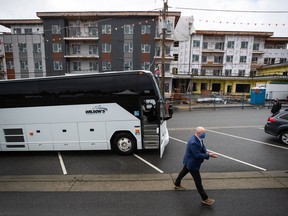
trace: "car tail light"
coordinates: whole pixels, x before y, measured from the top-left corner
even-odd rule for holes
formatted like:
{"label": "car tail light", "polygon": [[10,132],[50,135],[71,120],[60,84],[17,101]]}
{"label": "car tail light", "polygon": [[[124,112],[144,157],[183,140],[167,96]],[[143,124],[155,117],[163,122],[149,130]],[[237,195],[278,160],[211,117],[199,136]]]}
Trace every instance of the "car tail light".
{"label": "car tail light", "polygon": [[269,117],[267,121],[269,123],[273,123],[277,121],[275,118]]}

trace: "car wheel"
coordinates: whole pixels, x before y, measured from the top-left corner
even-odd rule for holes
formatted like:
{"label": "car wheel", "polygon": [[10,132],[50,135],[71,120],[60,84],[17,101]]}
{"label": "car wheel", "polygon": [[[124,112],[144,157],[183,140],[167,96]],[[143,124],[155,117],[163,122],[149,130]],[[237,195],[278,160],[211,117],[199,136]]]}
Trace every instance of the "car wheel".
{"label": "car wheel", "polygon": [[286,132],[282,132],[279,136],[279,138],[281,141],[282,142],[287,145],[288,145],[288,131],[284,131]]}
{"label": "car wheel", "polygon": [[128,155],[132,154],[135,151],[136,147],[136,142],[133,136],[128,133],[119,133],[121,134],[117,134],[113,140],[113,149],[117,151],[119,154],[124,155]]}

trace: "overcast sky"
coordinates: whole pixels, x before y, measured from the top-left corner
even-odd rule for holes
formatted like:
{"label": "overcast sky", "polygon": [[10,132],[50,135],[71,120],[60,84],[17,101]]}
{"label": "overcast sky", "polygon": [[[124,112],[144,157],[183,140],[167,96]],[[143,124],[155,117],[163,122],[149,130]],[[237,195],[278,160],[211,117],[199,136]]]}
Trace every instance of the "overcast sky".
{"label": "overcast sky", "polygon": [[[258,31],[274,32],[274,36],[279,37],[288,37],[288,0],[168,0],[169,11],[181,11],[183,16],[193,16],[196,30],[217,30]],[[0,19],[11,19],[36,18],[36,12],[71,11],[151,11],[163,9],[163,0],[0,0]],[[0,32],[8,30],[0,26]],[[232,11],[255,11],[253,12],[230,12]],[[210,11],[212,10],[222,10],[220,11]]]}

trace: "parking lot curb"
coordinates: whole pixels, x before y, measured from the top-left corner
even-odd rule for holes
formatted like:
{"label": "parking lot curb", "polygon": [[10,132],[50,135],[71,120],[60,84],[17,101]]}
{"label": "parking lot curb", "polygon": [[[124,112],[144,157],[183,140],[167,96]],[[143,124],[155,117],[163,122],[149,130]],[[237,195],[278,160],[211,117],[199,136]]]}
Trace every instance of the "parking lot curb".
{"label": "parking lot curb", "polygon": [[[20,176],[0,176],[0,192],[16,191],[23,192],[31,192],[35,191],[44,192],[50,192],[55,191],[64,192],[111,191],[109,192],[126,191],[162,191],[173,190],[172,186],[174,181],[177,176],[177,173],[164,174],[136,174],[102,175],[42,175]],[[288,171],[270,171],[260,172],[238,172],[216,173],[202,173],[203,184],[206,190],[239,189],[269,189],[274,188],[288,189]],[[194,190],[196,189],[190,175],[188,175],[183,179],[182,184],[189,190]]]}

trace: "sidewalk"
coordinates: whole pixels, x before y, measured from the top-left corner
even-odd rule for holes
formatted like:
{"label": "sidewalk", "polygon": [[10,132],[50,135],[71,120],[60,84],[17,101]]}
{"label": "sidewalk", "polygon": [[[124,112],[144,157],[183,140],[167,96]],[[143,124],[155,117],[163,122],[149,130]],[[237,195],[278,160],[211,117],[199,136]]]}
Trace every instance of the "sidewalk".
{"label": "sidewalk", "polygon": [[[246,109],[244,108],[265,109],[271,109],[271,104],[266,103],[265,105],[261,106],[257,105],[253,105],[245,103],[244,104],[240,103],[223,104],[224,103],[195,103],[190,105],[188,104],[181,104],[173,105],[175,111],[179,110],[182,111],[187,110],[185,111],[191,110],[191,111],[195,110],[206,109],[214,109],[231,108]],[[282,109],[286,109],[288,108],[288,104],[282,104]]]}
{"label": "sidewalk", "polygon": [[[74,175],[30,176],[0,176],[0,191],[3,192],[13,191],[26,192],[36,191],[40,192],[49,191],[67,192],[108,191],[165,191],[173,190],[172,186],[174,181],[177,176],[177,173],[171,173],[169,174],[152,174],[110,175]],[[249,172],[205,173],[202,174],[203,184],[207,190],[232,189],[262,189],[275,188],[288,189],[288,171],[270,171],[266,172],[256,171],[254,172]],[[182,184],[189,190],[194,190],[196,189],[190,175],[188,175],[183,179]]]}

